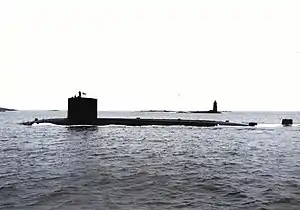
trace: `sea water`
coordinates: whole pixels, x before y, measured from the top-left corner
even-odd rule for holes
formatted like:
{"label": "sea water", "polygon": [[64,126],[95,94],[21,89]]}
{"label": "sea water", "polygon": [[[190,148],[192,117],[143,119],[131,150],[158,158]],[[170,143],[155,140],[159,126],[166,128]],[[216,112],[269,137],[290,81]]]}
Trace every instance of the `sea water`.
{"label": "sea water", "polygon": [[[67,112],[36,111],[0,112],[0,209],[229,209],[300,209],[300,125],[300,113],[292,112],[228,112],[221,114],[193,114],[126,112],[100,112],[98,116],[111,117],[170,118],[193,119],[212,119],[236,122],[247,122],[252,121],[260,123],[257,127],[212,127],[208,128],[176,126],[145,126],[139,127],[117,126],[55,126],[48,124],[41,124],[34,126],[24,126],[17,123],[38,118],[65,117]],[[282,127],[280,123],[282,118],[292,118],[296,126]]]}

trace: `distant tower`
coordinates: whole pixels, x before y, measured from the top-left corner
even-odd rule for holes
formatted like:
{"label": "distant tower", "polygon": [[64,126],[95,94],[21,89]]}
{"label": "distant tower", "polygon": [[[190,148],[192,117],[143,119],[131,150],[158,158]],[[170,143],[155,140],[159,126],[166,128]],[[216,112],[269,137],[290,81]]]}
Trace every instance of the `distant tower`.
{"label": "distant tower", "polygon": [[217,101],[215,100],[213,104],[213,112],[218,112],[217,107]]}

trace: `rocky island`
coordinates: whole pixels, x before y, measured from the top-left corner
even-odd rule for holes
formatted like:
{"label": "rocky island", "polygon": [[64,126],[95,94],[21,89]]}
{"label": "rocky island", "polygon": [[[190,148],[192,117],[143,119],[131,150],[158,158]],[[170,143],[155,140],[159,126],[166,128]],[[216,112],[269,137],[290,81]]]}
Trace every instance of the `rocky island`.
{"label": "rocky island", "polygon": [[174,112],[174,113],[177,111],[167,110],[143,110],[138,112]]}
{"label": "rocky island", "polygon": [[221,114],[220,110],[219,112],[217,106],[217,101],[214,101],[213,105],[213,109],[212,110],[204,111],[180,111],[164,110],[143,110],[139,112],[164,112],[179,113],[197,113],[212,114]]}
{"label": "rocky island", "polygon": [[212,110],[204,111],[179,111],[176,113],[197,113],[212,114],[222,114],[220,113],[222,112],[218,111],[217,106],[217,101],[214,101],[213,105],[213,109]]}
{"label": "rocky island", "polygon": [[14,109],[9,109],[0,107],[0,112],[13,111],[17,111]]}

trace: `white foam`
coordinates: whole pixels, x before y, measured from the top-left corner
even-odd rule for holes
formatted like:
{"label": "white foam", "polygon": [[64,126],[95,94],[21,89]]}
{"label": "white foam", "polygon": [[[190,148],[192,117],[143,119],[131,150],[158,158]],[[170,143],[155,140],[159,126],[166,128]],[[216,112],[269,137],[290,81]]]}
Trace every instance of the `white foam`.
{"label": "white foam", "polygon": [[268,128],[283,127],[299,127],[300,125],[300,124],[294,124],[290,126],[284,126],[281,124],[259,124],[256,126],[255,127],[265,128],[264,127]]}
{"label": "white foam", "polygon": [[38,123],[40,124],[35,123],[31,125],[34,126],[51,126],[62,127],[66,127],[64,125],[60,125],[49,123]]}

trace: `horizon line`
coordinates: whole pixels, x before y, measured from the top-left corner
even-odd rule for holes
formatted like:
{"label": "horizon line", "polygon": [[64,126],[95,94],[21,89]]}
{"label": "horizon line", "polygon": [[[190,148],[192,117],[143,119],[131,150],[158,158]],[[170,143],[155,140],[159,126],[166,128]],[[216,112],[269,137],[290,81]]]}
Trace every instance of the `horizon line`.
{"label": "horizon line", "polygon": [[[116,110],[118,109],[112,110],[107,109],[105,110],[101,110],[97,109],[98,112],[150,112],[154,113],[161,112],[169,113],[176,112],[182,112],[201,111],[210,111],[208,110],[177,110],[159,109],[151,109],[133,110]],[[228,113],[233,112],[300,112],[300,110],[217,110],[220,112]],[[69,111],[66,109],[14,109],[16,110],[11,112],[20,111],[61,111]],[[190,113],[193,114],[207,114],[205,113]],[[209,114],[215,114],[213,113],[206,113]]]}

